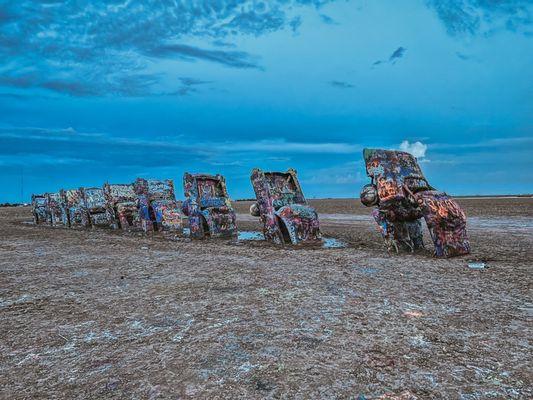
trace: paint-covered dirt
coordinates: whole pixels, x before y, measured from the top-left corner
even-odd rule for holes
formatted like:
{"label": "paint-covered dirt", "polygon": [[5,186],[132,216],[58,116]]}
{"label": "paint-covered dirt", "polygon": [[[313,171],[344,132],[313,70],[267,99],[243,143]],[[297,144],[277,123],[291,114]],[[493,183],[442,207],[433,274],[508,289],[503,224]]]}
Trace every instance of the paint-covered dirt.
{"label": "paint-covered dirt", "polygon": [[[259,240],[194,240],[114,231],[55,228],[30,225],[30,208],[0,208],[0,399],[50,398],[257,399],[267,398],[338,399],[525,399],[533,397],[531,342],[532,324],[533,199],[490,199],[458,199],[470,218],[468,226],[473,252],[470,256],[448,259],[432,259],[426,230],[427,250],[416,254],[388,255],[368,210],[353,200],[310,200],[319,213],[323,236],[345,242],[347,247],[280,248]],[[247,215],[250,202],[236,202],[237,223],[242,231],[254,232],[262,230],[258,220]],[[483,269],[468,268],[468,262],[484,262]]]}

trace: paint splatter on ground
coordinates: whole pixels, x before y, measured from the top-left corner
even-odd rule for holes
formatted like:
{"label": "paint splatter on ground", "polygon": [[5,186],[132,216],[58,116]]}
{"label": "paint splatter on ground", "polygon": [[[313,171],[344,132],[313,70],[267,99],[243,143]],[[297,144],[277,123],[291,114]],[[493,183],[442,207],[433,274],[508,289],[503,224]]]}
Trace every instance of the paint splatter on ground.
{"label": "paint splatter on ground", "polygon": [[[378,232],[353,200],[311,201],[311,205],[326,214],[353,214],[361,216],[350,224],[321,219],[323,234],[346,242],[348,248],[279,248],[259,240],[249,240],[236,247],[232,241],[169,241],[160,235],[146,236],[103,230],[48,228],[22,224],[30,218],[28,209],[0,208],[0,397],[12,399],[39,398],[203,398],[426,399],[431,398],[484,399],[525,399],[533,397],[531,374],[531,338],[533,238],[520,232],[484,229],[472,230],[472,256],[439,261],[430,257],[430,251],[403,255],[387,255]],[[533,217],[533,204],[530,199],[473,200],[462,203],[469,214],[482,218]],[[262,228],[254,221],[241,221],[240,228],[251,233]],[[478,272],[465,266],[474,259],[491,266]],[[243,213],[250,205],[237,203]]]}

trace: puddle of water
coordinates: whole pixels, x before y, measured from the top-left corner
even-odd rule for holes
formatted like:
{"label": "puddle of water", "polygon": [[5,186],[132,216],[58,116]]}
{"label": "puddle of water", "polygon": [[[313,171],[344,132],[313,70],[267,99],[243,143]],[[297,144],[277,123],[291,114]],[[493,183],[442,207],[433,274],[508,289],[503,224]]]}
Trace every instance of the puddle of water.
{"label": "puddle of water", "polygon": [[517,233],[533,233],[533,219],[522,217],[469,217],[467,220],[467,229],[472,228],[482,230],[489,229],[493,230]]}
{"label": "puddle of water", "polygon": [[265,240],[264,236],[261,232],[255,231],[239,231],[238,234],[238,240]]}
{"label": "puddle of water", "polygon": [[343,248],[347,247],[347,244],[346,243],[335,238],[323,238],[323,243],[322,247],[327,248]]}
{"label": "puddle of water", "polygon": [[363,274],[369,276],[373,276],[377,274],[379,271],[378,269],[369,267],[362,267],[358,270]]}
{"label": "puddle of water", "polygon": [[[239,231],[238,236],[238,240],[247,241],[265,240],[264,236],[261,232],[257,231]],[[344,242],[335,238],[323,238],[322,243],[322,248],[344,248],[348,245]]]}

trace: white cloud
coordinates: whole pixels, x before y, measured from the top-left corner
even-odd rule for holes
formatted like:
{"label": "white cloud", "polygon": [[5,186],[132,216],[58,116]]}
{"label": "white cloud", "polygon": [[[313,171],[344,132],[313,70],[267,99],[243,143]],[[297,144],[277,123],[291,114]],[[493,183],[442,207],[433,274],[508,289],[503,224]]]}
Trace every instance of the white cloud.
{"label": "white cloud", "polygon": [[419,141],[418,141],[411,143],[409,141],[405,140],[400,144],[399,148],[400,150],[405,151],[412,154],[414,156],[418,158],[422,158],[425,157],[426,151],[428,146]]}

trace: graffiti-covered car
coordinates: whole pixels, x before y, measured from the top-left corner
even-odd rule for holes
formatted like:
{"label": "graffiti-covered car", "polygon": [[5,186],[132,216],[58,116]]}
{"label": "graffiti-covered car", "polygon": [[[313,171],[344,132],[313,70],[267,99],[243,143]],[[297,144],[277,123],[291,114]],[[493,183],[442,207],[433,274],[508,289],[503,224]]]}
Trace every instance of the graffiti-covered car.
{"label": "graffiti-covered car", "polygon": [[135,191],[138,197],[139,211],[142,229],[146,232],[153,231],[171,231],[179,234],[183,234],[183,216],[180,205],[175,198],[174,186],[172,180],[149,180],[142,178],[137,178],[134,185]]}
{"label": "graffiti-covered car", "polygon": [[64,207],[60,191],[55,193],[47,193],[47,210],[49,214],[49,220],[53,226],[63,225],[67,225],[67,224],[63,217],[64,216],[63,209]]}
{"label": "graffiti-covered car", "polygon": [[250,213],[254,216],[259,216],[263,225],[263,232],[266,239],[278,244],[287,243],[297,244],[302,243],[313,243],[321,241],[321,237],[317,212],[307,204],[297,177],[296,171],[292,169],[282,172],[264,172],[257,168],[252,171],[251,180],[256,196],[257,202],[251,206]]}
{"label": "graffiti-covered car", "polygon": [[68,189],[66,190],[62,190],[60,191],[65,207],[63,211],[65,215],[62,217],[67,219],[68,223],[68,226],[73,227],[82,226],[83,218],[84,211],[81,202],[81,195],[79,189]]}
{"label": "graffiti-covered car", "polygon": [[184,214],[188,216],[190,232],[192,238],[201,239],[207,237],[233,237],[237,235],[236,216],[228,194],[224,177],[220,175],[196,174],[185,173],[183,179],[184,191],[186,199],[183,204],[182,209]]}
{"label": "graffiti-covered car", "polygon": [[434,244],[434,256],[439,257],[448,257],[469,254],[470,247],[466,231],[466,215],[457,203],[445,193],[437,191],[428,183],[415,157],[407,152],[377,149],[364,149],[363,153],[367,174],[371,179],[371,183],[363,187],[360,198],[364,206],[375,207],[372,214],[378,225],[381,233],[389,248],[398,251],[399,248],[411,251],[424,247],[422,232],[421,218],[425,220]]}
{"label": "graffiti-covered car", "polygon": [[138,203],[137,195],[135,192],[133,184],[112,184],[106,183],[103,188],[106,201],[106,208],[112,229],[117,229],[130,230],[138,228],[140,229],[140,220],[137,201]]}
{"label": "graffiti-covered car", "polygon": [[31,200],[33,219],[34,223],[37,224],[49,223],[50,221],[48,217],[47,204],[47,194],[32,194]]}
{"label": "graffiti-covered car", "polygon": [[82,215],[82,225],[85,227],[110,226],[112,222],[106,208],[106,201],[103,188],[99,187],[83,187],[79,189],[81,197]]}

